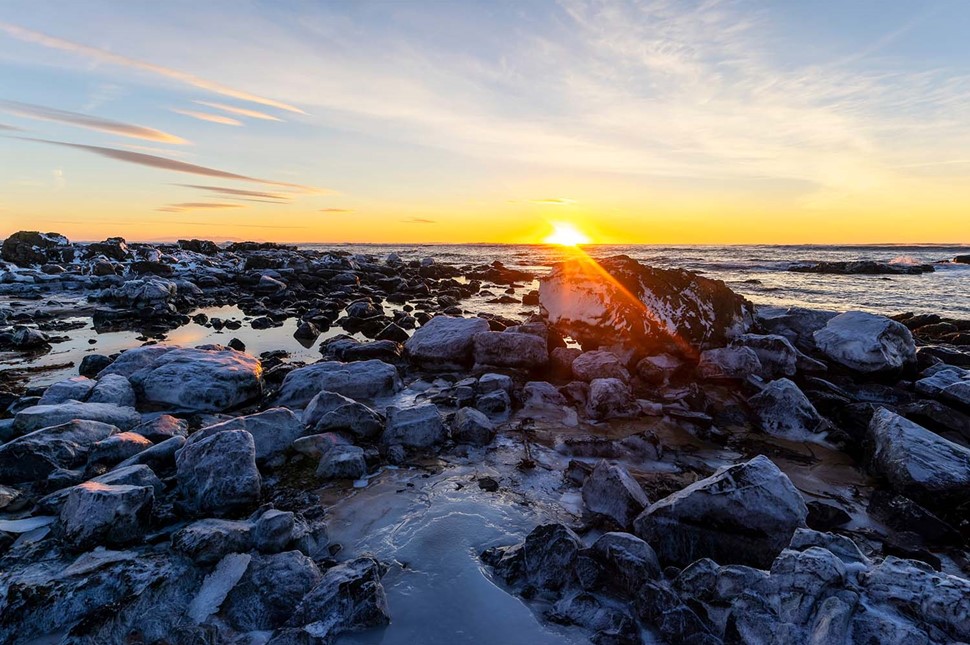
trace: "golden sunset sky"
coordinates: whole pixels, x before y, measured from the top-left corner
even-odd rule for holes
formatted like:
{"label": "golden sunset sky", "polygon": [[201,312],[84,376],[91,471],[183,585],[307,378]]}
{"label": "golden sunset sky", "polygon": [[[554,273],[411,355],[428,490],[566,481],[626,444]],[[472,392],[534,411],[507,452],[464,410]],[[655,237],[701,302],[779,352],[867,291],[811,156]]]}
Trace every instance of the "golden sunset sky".
{"label": "golden sunset sky", "polygon": [[769,2],[765,1],[547,2],[99,2],[0,2],[0,237],[21,229],[58,231],[77,241],[121,235],[132,241],[191,237],[309,242],[536,242],[549,235],[557,223],[572,224],[596,243],[970,243],[970,3],[947,1]]}

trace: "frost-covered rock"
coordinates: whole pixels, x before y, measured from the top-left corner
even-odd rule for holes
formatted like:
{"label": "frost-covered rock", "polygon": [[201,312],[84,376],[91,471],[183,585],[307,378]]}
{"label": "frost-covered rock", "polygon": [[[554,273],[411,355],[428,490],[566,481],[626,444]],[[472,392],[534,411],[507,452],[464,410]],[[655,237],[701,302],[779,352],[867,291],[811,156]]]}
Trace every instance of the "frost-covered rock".
{"label": "frost-covered rock", "polygon": [[762,376],[767,379],[774,379],[794,376],[798,369],[800,360],[806,365],[813,360],[805,356],[794,347],[788,339],[780,335],[743,334],[734,343],[738,345],[751,348],[757,356],[762,367]]}
{"label": "frost-covered rock", "polygon": [[469,366],[473,358],[474,338],[477,334],[490,331],[488,322],[481,318],[466,318],[446,316],[435,316],[416,330],[409,340],[405,343],[405,352],[412,362],[425,368],[456,368]]}
{"label": "frost-covered rock", "polygon": [[637,416],[640,411],[639,406],[634,398],[630,387],[622,380],[615,378],[596,378],[591,381],[585,408],[587,414],[590,418],[603,420],[613,418]]}
{"label": "frost-covered rock", "polygon": [[[153,488],[156,497],[164,492],[164,484],[148,466],[138,464],[114,469],[104,474],[88,480],[96,484],[113,485],[125,485],[141,487],[147,486]],[[37,507],[45,512],[59,514],[74,487],[69,487],[50,494],[38,501]]]}
{"label": "frost-covered rock", "polygon": [[86,402],[95,403],[110,403],[124,407],[134,407],[136,403],[136,396],[133,388],[127,378],[117,374],[109,374],[97,380],[88,397]]}
{"label": "frost-covered rock", "polygon": [[601,460],[587,478],[582,487],[582,498],[588,510],[594,514],[608,517],[618,526],[625,529],[631,527],[634,520],[649,504],[649,500],[639,485],[627,471],[620,466]]}
{"label": "frost-covered rock", "polygon": [[473,335],[473,352],[474,362],[477,367],[483,367],[488,366],[529,369],[543,366],[548,362],[549,356],[546,340],[539,336],[527,333],[516,333],[487,331]]}
{"label": "frost-covered rock", "polygon": [[278,554],[254,556],[242,577],[223,602],[223,612],[231,626],[238,631],[273,630],[284,625],[307,593],[316,586],[322,576],[317,566],[307,557],[297,551],[289,551]]}
{"label": "frost-covered rock", "polygon": [[0,446],[0,483],[9,484],[43,480],[55,470],[77,468],[85,463],[90,452],[96,443],[118,432],[118,427],[94,421],[78,420],[40,429],[12,440]]}
{"label": "frost-covered rock", "polygon": [[129,432],[125,432],[112,435],[98,442],[93,446],[88,458],[88,468],[97,467],[111,467],[136,455],[153,446],[152,442],[140,434]]}
{"label": "frost-covered rock", "polygon": [[602,535],[588,548],[581,551],[576,561],[576,571],[581,586],[585,589],[593,591],[603,589],[634,595],[646,581],[660,578],[661,569],[655,552],[646,542],[631,534],[619,532],[610,532]]}
{"label": "frost-covered rock", "polygon": [[148,365],[132,373],[129,378],[141,402],[171,409],[202,412],[228,410],[259,397],[262,392],[262,370],[260,360],[246,353],[221,348],[207,349],[177,348],[162,354]]}
{"label": "frost-covered rock", "polygon": [[869,427],[869,438],[872,444],[872,464],[874,469],[888,480],[897,491],[917,501],[933,508],[953,508],[970,500],[970,449],[950,441],[884,408],[879,408],[872,417]]}
{"label": "frost-covered rock", "polygon": [[200,430],[189,437],[188,444],[192,443],[226,430],[244,430],[252,436],[254,442],[256,459],[262,461],[287,450],[304,432],[303,424],[298,416],[286,408],[272,408],[259,413],[237,417],[212,425]]}
{"label": "frost-covered rock", "polygon": [[353,399],[373,399],[388,396],[397,392],[402,386],[396,367],[379,360],[367,360],[348,363],[332,361],[321,362],[291,371],[285,377],[281,386],[277,404],[291,408],[303,408],[322,391],[334,392]]}
{"label": "frost-covered rock", "polygon": [[253,548],[253,522],[207,518],[198,520],[175,532],[172,537],[172,545],[174,550],[187,556],[200,564],[205,565],[217,562],[230,553],[247,552]]}
{"label": "frost-covered rock", "polygon": [[767,567],[782,549],[788,545],[796,529],[805,526],[807,508],[800,494],[788,478],[767,457],[759,456],[750,461],[721,469],[714,474],[652,504],[634,521],[635,533],[652,545],[663,562],[684,566],[701,557],[709,557],[723,564],[733,563]]}
{"label": "frost-covered rock", "polygon": [[753,349],[745,346],[731,346],[707,350],[701,353],[697,369],[698,377],[706,379],[744,379],[752,375],[759,376],[762,372],[762,366],[758,356]]}
{"label": "frost-covered rock", "polygon": [[531,585],[537,588],[555,591],[572,584],[576,579],[574,566],[579,552],[584,548],[580,538],[570,529],[560,524],[548,524],[536,527],[521,544],[505,547],[492,548],[481,554],[485,563],[493,567],[495,573],[509,585],[517,587]]}
{"label": "frost-covered rock", "polygon": [[759,393],[750,398],[748,402],[758,422],[760,429],[767,434],[795,441],[817,441],[823,438],[827,423],[795,383],[786,378],[781,378],[771,382]]}
{"label": "frost-covered rock", "polygon": [[355,480],[363,478],[367,473],[367,467],[363,449],[357,446],[349,445],[335,445],[324,453],[316,470],[316,476],[321,479],[351,479]]}
{"label": "frost-covered rock", "polygon": [[218,611],[228,594],[236,585],[248,569],[252,556],[247,553],[232,553],[227,555],[219,561],[212,573],[206,576],[201,587],[189,606],[187,612],[188,617],[196,624],[201,624]]}
{"label": "frost-covered rock", "polygon": [[612,378],[628,382],[631,376],[623,363],[613,352],[601,350],[580,353],[571,363],[571,370],[574,377],[580,381],[590,382],[595,379]]}
{"label": "frost-covered rock", "polygon": [[82,551],[97,545],[121,545],[139,538],[146,530],[154,499],[154,490],[151,486],[109,485],[89,481],[72,488],[60,512],[60,527],[62,540],[75,550]]}
{"label": "frost-covered rock", "polygon": [[835,317],[839,313],[829,311],[809,309],[802,307],[793,307],[785,309],[776,307],[761,306],[757,308],[756,317],[759,324],[772,335],[780,335],[786,338],[798,349],[804,352],[813,352],[816,348],[814,333],[825,327],[828,321]]}
{"label": "frost-covered rock", "polygon": [[722,345],[735,336],[745,331],[752,321],[752,306],[721,282],[702,277],[689,271],[658,269],[643,265],[626,256],[615,256],[595,263],[585,260],[557,264],[540,282],[539,294],[541,311],[550,326],[588,346],[624,343],[649,351],[653,349],[692,353],[693,349]]}
{"label": "frost-covered rock", "polygon": [[116,359],[96,374],[99,379],[109,374],[117,374],[128,378],[138,371],[151,366],[163,355],[178,348],[168,345],[147,345],[126,350]]}
{"label": "frost-covered rock", "polygon": [[184,447],[176,455],[178,487],[190,512],[220,516],[247,509],[258,504],[261,488],[261,479],[255,463],[255,446],[252,436],[244,430],[226,430]]}
{"label": "frost-covered rock", "polygon": [[358,438],[368,440],[376,438],[383,429],[383,418],[370,407],[335,392],[323,391],[312,398],[302,413],[302,421],[310,433],[324,433],[336,431],[346,431]]}
{"label": "frost-covered rock", "polygon": [[380,580],[386,571],[386,566],[371,557],[361,557],[327,569],[320,581],[300,602],[289,621],[289,626],[297,629],[297,636],[301,638],[307,635],[322,642],[332,642],[341,634],[357,632],[389,624],[390,619],[385,592]]}
{"label": "frost-covered rock", "polygon": [[39,405],[51,405],[63,403],[69,400],[80,401],[84,401],[98,382],[82,376],[78,376],[59,381],[48,387],[38,402]]}
{"label": "frost-covered rock", "polygon": [[495,426],[483,412],[472,408],[462,408],[453,415],[451,426],[452,439],[457,443],[483,446],[491,443],[495,436]]}
{"label": "frost-covered rock", "polygon": [[42,233],[35,231],[18,231],[5,238],[0,249],[0,257],[5,261],[21,267],[25,267],[53,262],[68,261],[74,257],[74,250],[67,238],[57,233]]}
{"label": "frost-covered rock", "polygon": [[860,373],[876,373],[897,370],[908,364],[915,362],[915,345],[911,332],[903,325],[886,317],[858,311],[851,311],[836,316],[828,321],[825,327],[814,333],[814,339],[818,348],[826,357],[844,367]]}
{"label": "frost-covered rock", "polygon": [[74,401],[67,401],[62,403],[49,405],[38,405],[26,408],[15,415],[13,425],[14,430],[19,433],[28,433],[40,429],[67,423],[74,420],[94,421],[115,426],[122,430],[129,430],[141,421],[140,415],[132,408],[106,403],[90,403]]}
{"label": "frost-covered rock", "polygon": [[429,402],[408,408],[401,408],[394,406],[387,408],[387,421],[382,440],[385,445],[401,445],[407,448],[420,449],[427,449],[441,444],[447,437],[447,432],[437,407]]}

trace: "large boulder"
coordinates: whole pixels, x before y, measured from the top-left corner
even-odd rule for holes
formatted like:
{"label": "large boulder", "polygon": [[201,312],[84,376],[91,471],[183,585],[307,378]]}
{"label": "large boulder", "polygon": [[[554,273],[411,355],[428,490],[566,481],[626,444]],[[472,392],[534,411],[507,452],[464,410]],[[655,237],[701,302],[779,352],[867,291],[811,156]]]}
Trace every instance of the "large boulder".
{"label": "large boulder", "polygon": [[0,483],[7,484],[44,480],[56,469],[70,469],[82,466],[96,443],[118,432],[115,426],[94,421],[73,420],[66,423],[40,429],[15,439],[0,446]]}
{"label": "large boulder", "polygon": [[109,374],[98,379],[86,401],[96,403],[110,403],[124,407],[134,407],[136,403],[136,395],[133,388],[127,378],[117,374]]}
{"label": "large boulder", "polygon": [[187,443],[191,444],[204,438],[226,430],[244,430],[253,436],[256,459],[262,461],[287,450],[297,438],[303,434],[304,428],[299,416],[286,408],[272,408],[259,413],[237,417],[206,427],[190,436]]}
{"label": "large boulder", "polygon": [[482,559],[494,569],[495,574],[504,580],[507,584],[518,587],[531,586],[540,589],[556,591],[568,586],[576,581],[575,563],[578,555],[583,548],[582,540],[571,530],[562,524],[545,524],[537,527],[528,535],[523,543],[507,547],[499,547],[486,550],[482,555]]}
{"label": "large boulder", "polygon": [[98,372],[96,377],[99,379],[109,374],[116,374],[128,378],[140,370],[151,367],[162,355],[175,350],[177,346],[163,345],[147,345],[126,350],[120,356]]}
{"label": "large boulder", "polygon": [[345,431],[361,439],[375,439],[383,429],[383,418],[370,407],[335,392],[325,391],[316,395],[305,408],[302,415],[302,421],[308,430],[308,434],[338,431]]}
{"label": "large boulder", "polygon": [[753,320],[753,308],[749,302],[732,291],[721,281],[708,279],[686,270],[669,270],[653,268],[621,255],[598,261],[583,259],[557,264],[540,282],[539,295],[541,310],[548,323],[562,334],[577,340],[585,346],[623,344],[635,346],[648,353],[670,350],[693,355],[698,349],[722,345],[747,330]]}
{"label": "large boulder", "polygon": [[353,399],[376,399],[396,393],[402,386],[397,370],[394,366],[379,360],[368,360],[348,363],[325,361],[294,370],[287,374],[281,385],[277,404],[291,408],[303,408],[322,391],[334,392]]}
{"label": "large boulder", "polygon": [[128,430],[140,423],[141,417],[133,408],[106,403],[90,403],[74,401],[67,401],[62,403],[49,405],[38,405],[26,408],[15,415],[12,428],[19,433],[28,433],[36,430],[66,423],[76,420],[94,421],[114,426],[123,430]]}
{"label": "large boulder", "polygon": [[473,352],[475,365],[479,367],[489,366],[530,369],[545,365],[549,359],[547,343],[542,337],[526,333],[495,332],[489,331],[476,334],[473,338]]}
{"label": "large boulder", "polygon": [[163,353],[148,365],[131,374],[129,378],[140,400],[145,403],[169,409],[203,412],[220,411],[231,409],[259,397],[262,392],[262,368],[259,359],[245,353],[217,347],[212,349],[197,349],[179,348]]}
{"label": "large boulder", "polygon": [[37,403],[41,405],[51,405],[63,403],[69,400],[82,401],[87,398],[98,382],[82,376],[78,376],[56,382],[49,386]]}
{"label": "large boulder", "polygon": [[836,316],[828,321],[825,327],[814,333],[814,340],[819,350],[830,360],[850,370],[865,374],[895,371],[915,362],[916,356],[915,343],[910,330],[900,323],[886,317],[859,311],[851,311]]}
{"label": "large boulder", "polygon": [[223,610],[231,626],[239,631],[272,630],[284,625],[294,612],[303,597],[316,586],[322,576],[314,562],[298,551],[288,551],[272,555],[254,556],[242,577],[226,598]]}
{"label": "large boulder", "polygon": [[930,507],[951,510],[970,500],[970,449],[950,441],[884,408],[879,408],[873,416],[869,426],[869,438],[872,445],[872,466],[878,473],[887,478],[896,491]]}
{"label": "large boulder", "polygon": [[825,419],[820,415],[807,397],[794,382],[786,378],[781,378],[771,382],[759,393],[750,398],[748,402],[758,422],[760,429],[767,434],[795,441],[821,440],[827,427]]}
{"label": "large boulder", "polygon": [[425,403],[413,407],[405,408],[390,406],[387,410],[387,421],[382,440],[386,446],[401,445],[407,448],[420,449],[426,449],[434,447],[442,443],[447,437],[447,432],[437,406],[431,403]]}
{"label": "large boulder", "polygon": [[73,260],[74,251],[66,237],[56,233],[42,233],[35,231],[18,231],[5,239],[0,250],[0,259],[22,267],[49,263]]}
{"label": "large boulder", "polygon": [[176,455],[177,475],[178,486],[190,513],[222,516],[249,509],[258,503],[261,490],[261,478],[255,462],[255,447],[252,435],[244,430],[225,430],[194,443],[185,445]]}
{"label": "large boulder", "polygon": [[130,280],[104,294],[105,298],[122,306],[139,308],[144,307],[154,308],[159,307],[167,307],[177,296],[178,288],[175,282],[155,277]]}
{"label": "large boulder", "polygon": [[610,464],[604,460],[598,463],[586,480],[582,488],[582,498],[588,510],[593,514],[607,517],[622,529],[628,529],[636,518],[649,504],[649,500],[639,485],[627,471],[619,465]]}
{"label": "large boulder", "polygon": [[60,524],[63,540],[72,548],[79,551],[101,544],[108,545],[118,545],[128,543],[140,537],[146,530],[154,498],[154,490],[151,486],[111,485],[89,481],[72,488],[60,513]]}
{"label": "large boulder", "polygon": [[477,334],[489,331],[489,323],[481,318],[466,318],[446,316],[436,316],[418,328],[405,344],[405,351],[410,361],[425,368],[457,368],[469,366],[473,360],[474,338]]}
{"label": "large boulder", "polygon": [[635,532],[656,550],[661,561],[683,567],[699,558],[708,557],[722,564],[742,564],[766,568],[788,544],[797,528],[804,527],[808,511],[802,497],[788,478],[766,457],[761,455],[747,462],[723,468],[712,475],[652,504],[634,521]]}

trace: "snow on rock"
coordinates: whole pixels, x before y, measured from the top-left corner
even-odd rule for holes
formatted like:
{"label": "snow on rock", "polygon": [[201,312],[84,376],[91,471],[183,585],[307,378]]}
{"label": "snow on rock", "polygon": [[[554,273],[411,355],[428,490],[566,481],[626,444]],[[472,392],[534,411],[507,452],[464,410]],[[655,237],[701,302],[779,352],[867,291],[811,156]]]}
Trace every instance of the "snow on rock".
{"label": "snow on rock", "polygon": [[228,594],[235,586],[246,572],[252,558],[251,554],[241,553],[231,553],[219,561],[212,573],[206,576],[201,587],[189,606],[187,615],[196,624],[201,624],[210,616],[218,611]]}
{"label": "snow on rock", "polygon": [[490,331],[488,322],[481,318],[466,318],[446,316],[435,316],[416,330],[404,346],[406,354],[412,362],[426,368],[457,368],[469,366],[473,360],[474,338],[477,334]]}
{"label": "snow on rock", "polygon": [[373,399],[388,396],[400,390],[401,383],[396,367],[379,360],[374,359],[347,363],[328,361],[317,363],[288,372],[281,385],[277,404],[291,408],[303,408],[322,391],[334,392],[353,399]]}
{"label": "snow on rock", "polygon": [[209,348],[177,348],[163,353],[148,365],[132,373],[129,378],[140,400],[145,403],[166,408],[186,411],[209,412],[228,410],[259,397],[262,392],[262,368],[259,359],[245,353],[216,346]]}
{"label": "snow on rock", "polygon": [[723,282],[702,277],[690,271],[659,269],[643,265],[622,254],[596,262],[586,259],[557,264],[540,282],[539,295],[541,311],[550,326],[587,346],[609,345],[619,343],[632,345],[650,353],[668,350],[691,354],[698,349],[722,345],[747,330],[753,319],[753,305],[729,289]]}
{"label": "snow on rock", "polygon": [[794,382],[786,378],[781,378],[771,382],[759,393],[750,398],[748,402],[758,422],[760,429],[767,434],[795,441],[822,441],[827,424],[809,400]]}
{"label": "snow on rock", "polygon": [[875,470],[886,478],[898,492],[928,506],[938,508],[953,508],[970,500],[970,449],[950,441],[884,408],[879,408],[873,416],[869,426],[869,438],[872,443],[872,463]]}
{"label": "snow on rock", "polygon": [[572,374],[576,379],[587,382],[600,378],[613,378],[628,382],[630,378],[630,374],[619,358],[612,352],[601,350],[582,352],[573,360],[570,367]]}
{"label": "snow on rock", "polygon": [[683,566],[703,557],[709,557],[723,564],[735,563],[766,567],[789,542],[796,529],[805,526],[807,508],[800,494],[788,478],[766,457],[761,455],[747,462],[719,469],[716,473],[650,505],[634,522],[635,533],[650,544],[663,562]]}
{"label": "snow on rock", "polygon": [[743,379],[753,375],[759,376],[762,372],[762,366],[757,354],[752,348],[744,346],[733,346],[706,350],[701,353],[697,369],[698,377],[706,379]]}
{"label": "snow on rock", "polygon": [[886,317],[859,311],[850,311],[831,318],[824,327],[814,333],[814,340],[819,350],[829,359],[848,369],[861,373],[876,373],[896,370],[915,362],[915,344],[911,332],[903,325]]}

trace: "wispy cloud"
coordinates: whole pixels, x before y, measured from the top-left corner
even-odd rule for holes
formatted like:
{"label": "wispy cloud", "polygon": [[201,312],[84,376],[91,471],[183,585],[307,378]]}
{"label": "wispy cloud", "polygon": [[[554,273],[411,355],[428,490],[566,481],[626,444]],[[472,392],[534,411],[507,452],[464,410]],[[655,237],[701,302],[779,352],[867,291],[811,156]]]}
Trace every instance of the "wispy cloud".
{"label": "wispy cloud", "polygon": [[264,105],[299,114],[304,114],[303,110],[293,105],[237,89],[181,71],[135,59],[94,47],[70,41],[8,23],[0,22],[0,28],[14,38],[62,51],[78,54],[96,60],[148,72],[198,88],[236,99]]}
{"label": "wispy cloud", "polygon": [[157,208],[156,210],[164,212],[180,212],[192,210],[216,210],[225,209],[242,208],[242,204],[226,203],[202,202],[183,202],[181,203],[176,203]]}
{"label": "wispy cloud", "polygon": [[562,206],[570,206],[576,204],[576,200],[568,198],[548,198],[544,199],[529,200],[533,203],[541,205]]}
{"label": "wispy cloud", "polygon": [[224,125],[241,126],[242,122],[233,118],[210,113],[184,109],[172,108],[173,112],[196,119],[200,120]]}
{"label": "wispy cloud", "polygon": [[286,200],[290,197],[284,194],[260,191],[254,191],[221,186],[186,184],[174,184],[178,186],[206,191],[212,193],[227,196],[237,196],[259,198],[270,200]]}
{"label": "wispy cloud", "polygon": [[275,116],[258,111],[214,102],[198,100],[195,103],[219,110],[238,115],[261,120],[278,121],[283,121]]}
{"label": "wispy cloud", "polygon": [[243,181],[290,188],[306,193],[319,194],[327,194],[326,190],[292,183],[276,181],[238,174],[158,156],[114,148],[88,145],[34,138],[18,137],[23,140],[42,143],[81,150],[104,157],[124,162],[176,172]]}
{"label": "wispy cloud", "polygon": [[161,143],[182,144],[188,143],[185,139],[169,133],[149,127],[124,123],[84,114],[66,111],[47,107],[14,101],[2,100],[0,104],[0,110],[12,114],[33,119],[63,123],[97,131],[105,132],[126,137],[152,141]]}
{"label": "wispy cloud", "polygon": [[4,124],[0,123],[0,131],[23,131],[21,128],[14,126]]}
{"label": "wispy cloud", "polygon": [[435,224],[436,220],[429,219],[425,218],[416,217],[412,217],[401,221],[401,222],[411,224]]}
{"label": "wispy cloud", "polygon": [[349,213],[354,211],[349,209],[337,208],[324,208],[319,210],[320,212],[337,214],[344,213]]}

